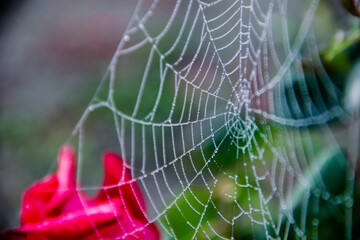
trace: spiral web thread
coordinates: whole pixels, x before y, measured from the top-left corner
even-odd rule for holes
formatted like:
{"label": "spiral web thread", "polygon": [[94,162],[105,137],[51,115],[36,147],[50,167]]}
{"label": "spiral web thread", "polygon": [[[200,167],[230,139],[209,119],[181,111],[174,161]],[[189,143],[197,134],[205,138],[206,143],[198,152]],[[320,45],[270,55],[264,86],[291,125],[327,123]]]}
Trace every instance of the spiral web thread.
{"label": "spiral web thread", "polygon": [[[319,227],[322,223],[319,215],[320,203],[324,200],[336,219],[342,219],[344,238],[351,239],[353,186],[355,177],[355,164],[358,154],[359,125],[355,118],[346,114],[341,104],[341,94],[327,74],[320,61],[312,21],[318,6],[318,0],[299,1],[295,0],[177,1],[173,3],[156,1],[138,1],[131,19],[96,93],[72,134],[79,136],[79,156],[80,166],[87,163],[81,157],[84,140],[85,123],[97,110],[102,109],[111,114],[120,152],[126,160],[134,178],[142,188],[149,210],[145,213],[150,223],[155,222],[162,230],[164,238],[176,239],[182,236],[175,225],[182,225],[188,239],[239,239],[245,228],[256,239],[318,238]],[[340,166],[345,165],[345,191],[336,195],[328,189],[328,183],[319,172],[328,162],[325,155],[331,151],[340,152]],[[312,81],[308,82],[303,65],[304,60],[309,62]],[[341,119],[341,127],[335,127],[329,122],[335,119]],[[82,174],[79,167],[78,178]]]}

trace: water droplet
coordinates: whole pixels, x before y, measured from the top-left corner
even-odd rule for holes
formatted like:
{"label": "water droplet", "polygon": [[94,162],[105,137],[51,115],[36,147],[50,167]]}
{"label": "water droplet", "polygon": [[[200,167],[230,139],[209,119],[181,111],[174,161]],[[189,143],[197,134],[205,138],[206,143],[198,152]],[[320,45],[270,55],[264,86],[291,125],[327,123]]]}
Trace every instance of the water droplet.
{"label": "water droplet", "polygon": [[123,39],[125,40],[123,41],[127,41],[126,42],[130,40],[130,39],[129,35],[124,35]]}

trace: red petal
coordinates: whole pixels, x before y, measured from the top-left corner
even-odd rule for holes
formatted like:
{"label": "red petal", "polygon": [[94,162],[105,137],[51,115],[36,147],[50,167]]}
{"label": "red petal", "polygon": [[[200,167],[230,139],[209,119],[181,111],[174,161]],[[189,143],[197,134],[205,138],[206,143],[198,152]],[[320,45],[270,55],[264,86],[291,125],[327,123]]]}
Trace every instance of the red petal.
{"label": "red petal", "polygon": [[106,152],[103,158],[104,166],[104,178],[102,186],[103,190],[101,190],[96,198],[96,201],[100,201],[111,198],[118,198],[122,199],[128,215],[132,215],[132,218],[136,218],[140,220],[146,220],[146,219],[143,213],[146,211],[145,202],[143,198],[139,187],[132,177],[129,169],[125,167],[123,159],[117,154],[112,152]]}
{"label": "red petal", "polygon": [[135,180],[132,178],[130,170],[125,167],[124,162],[121,157],[114,153],[106,153],[103,158],[104,164],[104,180],[97,197],[93,200],[91,200],[81,192],[76,189],[81,187],[76,185],[74,176],[75,170],[75,156],[74,152],[70,146],[65,146],[59,151],[58,162],[58,168],[57,172],[32,185],[25,193],[23,198],[22,205],[21,219],[22,227],[0,234],[0,238],[12,239],[113,239],[116,237],[126,237],[123,239],[160,239],[160,233],[154,224],[148,222],[144,214],[145,210],[145,201],[142,196],[140,189]]}
{"label": "red petal", "polygon": [[46,218],[47,213],[45,207],[47,203],[51,200],[56,191],[58,184],[57,177],[54,175],[50,175],[50,176],[41,181],[38,182],[28,188],[23,197],[21,211],[21,224],[35,223],[41,221]]}
{"label": "red petal", "polygon": [[65,146],[59,151],[58,160],[58,168],[57,172],[36,183],[31,186],[25,193],[22,201],[21,224],[24,225],[24,224],[40,222],[49,217],[55,217],[65,212],[77,210],[81,207],[81,202],[78,194],[75,189],[75,181],[74,177],[75,165],[75,156],[74,152],[70,146]]}
{"label": "red petal", "polygon": [[[115,210],[113,206],[121,204],[119,200],[115,200],[110,202],[109,201],[90,207],[83,207],[84,210],[75,211],[70,213],[64,214],[54,218],[48,218],[39,223],[29,224],[11,231],[7,233],[9,236],[34,235],[42,236],[47,239],[79,239],[80,237],[84,237],[90,234],[97,236],[97,234],[94,229],[101,230],[101,227],[116,223],[120,231],[121,230],[120,226],[117,222],[116,215],[121,214]],[[118,230],[116,234],[120,234]],[[118,235],[113,235],[114,237]]]}
{"label": "red petal", "polygon": [[74,188],[75,188],[76,184],[74,175],[75,171],[75,155],[74,151],[70,145],[65,145],[60,149],[58,157],[58,169],[56,174],[58,178],[59,182],[59,189],[60,191],[69,189]]}
{"label": "red petal", "polygon": [[128,236],[126,239],[133,239],[132,237],[143,239],[159,239],[160,235],[154,224],[150,224],[137,220],[129,221],[123,218],[123,212],[119,212],[113,207],[121,204],[120,200],[113,200],[100,203],[95,206],[83,208],[87,211],[82,210],[73,212],[59,216],[59,217],[47,219],[39,223],[32,224],[28,224],[25,226],[5,233],[0,237],[6,237],[8,239],[87,239],[97,239],[101,238],[108,239],[113,239],[117,237]]}

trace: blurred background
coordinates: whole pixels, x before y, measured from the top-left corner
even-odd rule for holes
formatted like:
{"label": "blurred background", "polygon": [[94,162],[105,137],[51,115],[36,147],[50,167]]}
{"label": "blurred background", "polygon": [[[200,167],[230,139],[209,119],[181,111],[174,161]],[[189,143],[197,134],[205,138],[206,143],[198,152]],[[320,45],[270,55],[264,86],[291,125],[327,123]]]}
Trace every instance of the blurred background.
{"label": "blurred background", "polygon": [[[75,1],[23,0],[19,1],[6,1],[1,8],[0,39],[0,197],[0,231],[17,226],[19,222],[19,209],[22,192],[33,182],[56,169],[56,154],[60,146],[67,141],[74,127],[80,118],[97,88],[122,36],[133,12],[136,2],[129,0],[125,1],[111,0],[104,1],[88,0]],[[318,46],[323,62],[334,82],[342,92],[349,94],[345,98],[350,108],[358,111],[359,94],[350,90],[359,88],[359,80],[354,80],[360,67],[357,63],[359,58],[359,28],[358,20],[348,14],[337,0],[330,1],[321,1],[314,20],[314,29],[316,33]],[[87,163],[84,170],[93,173],[91,179],[87,179],[89,184],[98,184],[101,180],[102,172],[97,169],[101,153],[106,148],[116,149],[118,145],[111,117],[102,119],[95,117],[90,123],[87,142]],[[163,11],[170,9],[164,4]],[[354,35],[353,39],[345,38]]]}
{"label": "blurred background", "polygon": [[[75,1],[21,0],[23,1],[3,1],[1,6],[0,53],[0,142],[1,146],[0,159],[0,229],[17,226],[19,222],[19,209],[22,192],[36,179],[40,179],[56,167],[56,154],[60,146],[66,142],[72,130],[87,106],[99,83],[127,25],[135,4],[133,1]],[[92,159],[101,159],[99,155]],[[98,129],[92,128],[96,131],[104,132]]]}

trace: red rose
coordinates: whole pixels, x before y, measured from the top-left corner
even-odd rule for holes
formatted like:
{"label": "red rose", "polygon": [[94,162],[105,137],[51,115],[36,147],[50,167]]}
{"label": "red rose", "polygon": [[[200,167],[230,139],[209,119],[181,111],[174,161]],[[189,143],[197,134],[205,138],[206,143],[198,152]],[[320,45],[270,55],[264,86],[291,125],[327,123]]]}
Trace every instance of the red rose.
{"label": "red rose", "polygon": [[4,239],[123,239],[160,239],[160,233],[155,224],[148,221],[144,214],[146,211],[145,202],[138,185],[131,175],[130,170],[125,167],[122,158],[114,153],[108,152],[103,156],[104,166],[104,180],[99,192],[94,198],[88,197],[76,183],[74,175],[76,169],[75,164],[75,155],[73,149],[69,146],[65,146],[59,151],[57,172],[48,176],[29,187],[23,196],[21,214],[21,227],[0,234],[0,237]]}

